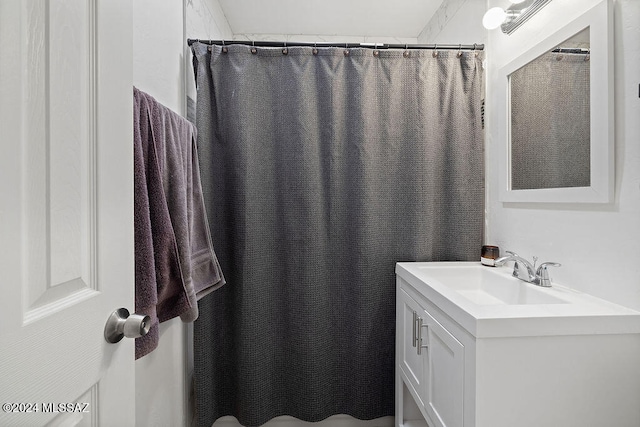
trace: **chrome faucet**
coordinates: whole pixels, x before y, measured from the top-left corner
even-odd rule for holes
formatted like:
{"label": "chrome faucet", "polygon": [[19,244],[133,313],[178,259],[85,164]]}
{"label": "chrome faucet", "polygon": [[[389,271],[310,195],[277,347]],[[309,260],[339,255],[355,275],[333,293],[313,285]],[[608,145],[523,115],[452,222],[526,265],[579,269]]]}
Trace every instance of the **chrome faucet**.
{"label": "chrome faucet", "polygon": [[534,257],[534,263],[532,264],[528,261],[512,251],[506,251],[507,255],[499,258],[495,260],[495,266],[501,266],[510,261],[514,261],[514,265],[513,276],[523,281],[544,287],[551,287],[551,281],[549,276],[548,267],[560,267],[561,264],[553,262],[544,262],[536,269],[535,265],[537,261],[537,257]]}

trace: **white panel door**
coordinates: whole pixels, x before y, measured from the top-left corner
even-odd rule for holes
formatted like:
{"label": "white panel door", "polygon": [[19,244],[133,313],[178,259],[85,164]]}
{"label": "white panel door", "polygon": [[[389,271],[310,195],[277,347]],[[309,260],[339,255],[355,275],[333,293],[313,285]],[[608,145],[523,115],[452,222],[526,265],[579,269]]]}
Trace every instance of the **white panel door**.
{"label": "white panel door", "polygon": [[0,426],[79,425],[129,426],[134,424],[134,341],[126,339],[117,344],[108,344],[102,335],[108,315],[118,307],[134,308],[132,124],[132,21],[130,0],[0,0],[0,405]]}

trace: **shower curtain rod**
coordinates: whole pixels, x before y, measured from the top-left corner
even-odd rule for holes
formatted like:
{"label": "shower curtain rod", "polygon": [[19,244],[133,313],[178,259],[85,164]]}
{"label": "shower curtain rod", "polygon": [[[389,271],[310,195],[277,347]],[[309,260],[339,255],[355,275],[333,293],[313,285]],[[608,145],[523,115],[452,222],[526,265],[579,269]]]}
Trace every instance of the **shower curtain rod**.
{"label": "shower curtain rod", "polygon": [[396,44],[374,43],[336,43],[282,42],[266,41],[212,40],[188,39],[187,42],[189,46],[196,42],[212,45],[214,44],[221,45],[246,45],[260,47],[328,47],[351,48],[400,49],[437,49],[480,50],[484,50],[484,44]]}
{"label": "shower curtain rod", "polygon": [[551,51],[551,52],[556,53],[561,53],[580,54],[590,54],[590,49],[580,48],[570,48],[558,47],[552,50]]}

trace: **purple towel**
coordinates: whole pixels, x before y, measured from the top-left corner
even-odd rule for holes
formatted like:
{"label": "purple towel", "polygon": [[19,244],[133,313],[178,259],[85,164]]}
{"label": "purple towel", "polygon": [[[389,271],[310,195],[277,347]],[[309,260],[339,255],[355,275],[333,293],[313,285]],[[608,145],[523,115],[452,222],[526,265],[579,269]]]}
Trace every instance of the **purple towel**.
{"label": "purple towel", "polygon": [[159,103],[152,97],[134,87],[134,146],[136,301],[136,312],[151,315],[152,323],[150,332],[144,337],[136,339],[136,359],[146,355],[158,346],[158,323],[179,316],[186,322],[191,322],[198,317],[197,300],[225,283],[211,241],[201,188],[195,139],[196,129],[191,123]]}

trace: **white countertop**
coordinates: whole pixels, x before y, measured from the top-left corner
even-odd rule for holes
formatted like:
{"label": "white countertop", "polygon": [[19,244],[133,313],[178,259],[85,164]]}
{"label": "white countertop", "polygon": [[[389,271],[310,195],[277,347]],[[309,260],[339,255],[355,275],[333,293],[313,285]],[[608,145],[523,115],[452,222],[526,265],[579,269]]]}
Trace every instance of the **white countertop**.
{"label": "white countertop", "polygon": [[[640,333],[640,312],[604,300],[555,283],[548,289],[524,282],[511,276],[512,267],[486,267],[477,262],[398,262],[396,266],[396,274],[403,279],[472,335],[477,338],[529,336],[612,334]],[[452,272],[451,277],[479,274],[507,284],[513,282],[513,286],[533,287],[535,289],[525,289],[543,298],[547,296],[555,303],[491,303],[487,297],[486,301],[476,298],[465,297],[463,292],[455,289],[460,279],[450,278],[448,274],[440,274],[444,271]]]}

